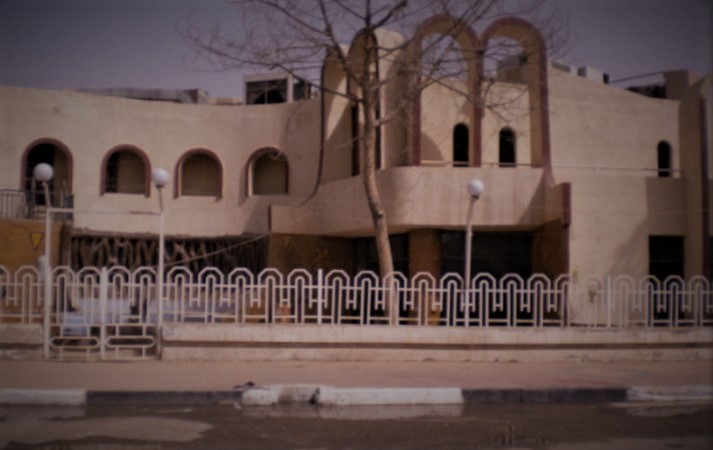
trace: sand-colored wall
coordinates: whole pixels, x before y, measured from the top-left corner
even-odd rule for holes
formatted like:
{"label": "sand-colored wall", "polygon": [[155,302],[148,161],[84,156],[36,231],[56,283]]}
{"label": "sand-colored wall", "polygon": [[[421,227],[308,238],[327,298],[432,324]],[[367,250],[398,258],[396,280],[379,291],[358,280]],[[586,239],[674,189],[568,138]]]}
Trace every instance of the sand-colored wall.
{"label": "sand-colored wall", "polygon": [[683,151],[681,162],[682,174],[686,181],[684,185],[684,200],[681,206],[687,211],[685,226],[685,268],[687,277],[700,274],[711,276],[711,250],[710,246],[711,226],[711,205],[713,192],[711,188],[713,140],[713,75],[709,75],[696,83],[683,94],[680,112],[680,140]]}
{"label": "sand-colored wall", "polygon": [[[413,228],[461,228],[465,225],[469,199],[466,189],[467,182],[474,178],[482,179],[486,187],[486,192],[474,207],[474,223],[475,227],[505,227],[513,229],[529,229],[544,224],[547,198],[543,183],[543,170],[526,167],[511,169],[487,168],[397,167],[379,171],[377,179],[391,233],[403,232]],[[283,233],[336,235],[341,236],[363,236],[372,234],[372,225],[361,178],[349,178],[323,184],[313,199],[299,208],[276,206],[272,207],[272,219],[273,231]]]}
{"label": "sand-colored wall", "polygon": [[[418,229],[459,229],[465,224],[469,201],[465,189],[467,181],[480,177],[487,190],[474,209],[475,230],[535,230],[556,219],[568,230],[555,238],[570,269],[579,273],[644,275],[648,269],[648,236],[653,235],[686,235],[686,275],[700,273],[703,232],[691,222],[689,213],[696,210],[700,181],[689,173],[696,168],[693,137],[701,132],[686,113],[680,117],[681,101],[654,99],[569,74],[552,72],[548,80],[552,167],[555,186],[547,183],[544,169],[529,167],[533,157],[529,112],[536,107],[518,84],[494,83],[490,94],[512,100],[505,109],[484,112],[482,125],[483,168],[452,168],[452,130],[457,123],[467,122],[467,104],[442,87],[433,87],[423,93],[423,159],[442,162],[437,166],[404,166],[405,124],[395,121],[382,138],[386,169],[378,172],[378,181],[392,234]],[[214,236],[267,232],[352,237],[373,234],[361,178],[351,176],[350,113],[346,101],[325,97],[326,141],[321,185],[313,197],[320,158],[321,99],[278,105],[235,106],[183,105],[110,98],[77,93],[0,88],[0,154],[7,163],[0,166],[0,188],[20,188],[21,157],[29,144],[39,138],[52,138],[64,143],[72,153],[76,228],[117,233],[157,233],[159,220],[153,216],[101,216],[81,211],[132,210],[157,211],[157,191],[152,185],[149,196],[134,194],[100,194],[98,170],[107,151],[121,144],[135,145],[147,154],[151,167],[166,167],[172,175],[182,154],[195,148],[212,151],[222,164],[223,196],[174,196],[172,184],[164,190],[167,235]],[[275,147],[285,155],[290,166],[289,195],[248,197],[246,171],[252,154],[263,147]],[[499,130],[507,125],[517,133],[517,158],[520,168],[497,168]],[[657,144],[666,140],[673,150],[673,178],[657,178]],[[332,73],[335,85],[343,88],[344,81]],[[569,198],[559,185],[571,185]],[[708,114],[708,149],[712,133]]]}
{"label": "sand-colored wall", "polygon": [[673,169],[680,169],[680,148],[678,142],[678,101],[654,99],[572,75],[557,73],[550,76],[550,117],[554,181],[571,183],[572,222],[569,232],[570,272],[582,274],[626,274],[641,276],[648,273],[648,239],[650,235],[684,235],[685,215],[682,210],[684,181],[676,171],[673,178],[657,178],[657,144],[662,141],[668,142],[673,150]]}
{"label": "sand-colored wall", "polygon": [[[6,163],[0,165],[0,188],[19,189],[22,154],[32,142],[40,138],[56,139],[68,147],[73,157],[73,178],[74,206],[79,210],[157,211],[158,207],[157,191],[152,185],[149,197],[139,194],[100,194],[100,169],[102,160],[108,151],[118,145],[130,144],[145,152],[152,168],[161,167],[168,170],[173,178],[164,191],[167,234],[204,236],[237,235],[247,232],[267,232],[267,203],[297,203],[313,190],[316,178],[319,142],[319,101],[311,100],[288,104],[240,106],[191,105],[140,101],[77,93],[0,87],[0,154]],[[200,196],[172,196],[176,164],[184,153],[193,149],[208,149],[217,155],[223,170],[223,196],[219,198]],[[254,152],[265,147],[273,147],[284,153],[289,165],[289,196],[247,197],[246,172],[249,159]],[[90,230],[135,233],[157,233],[157,221],[154,217],[117,215],[108,220],[106,216],[77,212],[73,226]]]}

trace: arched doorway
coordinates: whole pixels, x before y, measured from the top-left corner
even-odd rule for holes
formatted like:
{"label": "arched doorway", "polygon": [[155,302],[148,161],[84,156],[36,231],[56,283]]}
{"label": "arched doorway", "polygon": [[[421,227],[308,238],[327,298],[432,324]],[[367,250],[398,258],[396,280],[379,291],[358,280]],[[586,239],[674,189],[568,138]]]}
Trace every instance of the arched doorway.
{"label": "arched doorway", "polygon": [[45,200],[41,183],[34,179],[33,174],[34,168],[42,162],[50,165],[54,168],[54,175],[49,185],[51,199],[53,206],[58,207],[71,206],[72,182],[72,158],[67,148],[62,144],[53,140],[39,140],[30,145],[26,151],[23,159],[22,188],[27,194],[27,200],[35,205],[45,205]]}

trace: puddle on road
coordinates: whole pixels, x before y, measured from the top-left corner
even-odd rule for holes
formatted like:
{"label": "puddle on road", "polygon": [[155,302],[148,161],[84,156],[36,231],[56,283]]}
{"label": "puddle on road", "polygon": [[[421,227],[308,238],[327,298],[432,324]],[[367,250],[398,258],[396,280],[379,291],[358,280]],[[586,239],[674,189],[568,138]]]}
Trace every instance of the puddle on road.
{"label": "puddle on road", "polygon": [[40,444],[53,441],[75,441],[87,438],[109,438],[123,440],[173,442],[189,442],[200,438],[212,426],[201,422],[161,417],[139,416],[137,417],[120,417],[73,419],[65,420],[50,420],[33,417],[13,417],[0,422],[0,448],[4,448],[10,441],[23,444]]}

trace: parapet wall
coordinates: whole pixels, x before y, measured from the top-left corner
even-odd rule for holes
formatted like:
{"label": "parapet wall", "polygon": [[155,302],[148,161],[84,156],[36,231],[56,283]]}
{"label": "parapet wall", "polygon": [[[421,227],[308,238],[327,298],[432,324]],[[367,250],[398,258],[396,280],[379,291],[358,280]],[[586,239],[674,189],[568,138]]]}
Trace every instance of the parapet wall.
{"label": "parapet wall", "polygon": [[168,324],[163,326],[162,341],[162,360],[203,360],[256,361],[296,360],[353,361],[546,362],[581,361],[639,361],[713,359],[713,329],[666,330],[573,328],[565,329],[532,329],[462,328],[454,329],[413,327],[303,326],[276,325],[266,326],[241,326],[213,324]]}

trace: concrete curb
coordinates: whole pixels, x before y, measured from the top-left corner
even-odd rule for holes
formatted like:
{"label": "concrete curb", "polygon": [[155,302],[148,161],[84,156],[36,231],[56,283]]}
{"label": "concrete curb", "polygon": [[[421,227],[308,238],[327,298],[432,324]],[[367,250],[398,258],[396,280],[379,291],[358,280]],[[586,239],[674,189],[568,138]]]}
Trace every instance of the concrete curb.
{"label": "concrete curb", "polygon": [[389,405],[425,405],[448,404],[465,404],[462,389],[456,388],[345,388],[323,387],[316,394],[316,403],[320,405],[331,406],[376,405],[380,406]]}
{"label": "concrete curb", "polygon": [[619,402],[627,401],[628,388],[551,388],[549,389],[463,389],[463,395],[466,403],[472,404],[477,403],[596,403]]}
{"label": "concrete curb", "polygon": [[242,387],[231,390],[209,391],[104,391],[33,389],[0,389],[0,405],[75,406],[144,405],[180,405],[207,406],[211,405],[272,406],[280,404],[293,404],[308,403],[319,406],[455,405],[493,403],[598,403],[684,401],[713,401],[713,386],[589,388],[512,389],[432,388],[345,388],[311,385],[276,385],[263,387]]}
{"label": "concrete curb", "polygon": [[669,401],[692,401],[705,399],[709,400],[713,399],[713,386],[678,386],[676,387],[633,387],[628,390],[627,395],[629,401],[644,401],[648,402]]}
{"label": "concrete curb", "polygon": [[36,405],[41,406],[45,405],[60,406],[82,406],[87,404],[87,391],[83,390],[75,390],[67,389],[63,390],[49,389],[0,389],[0,405]]}

